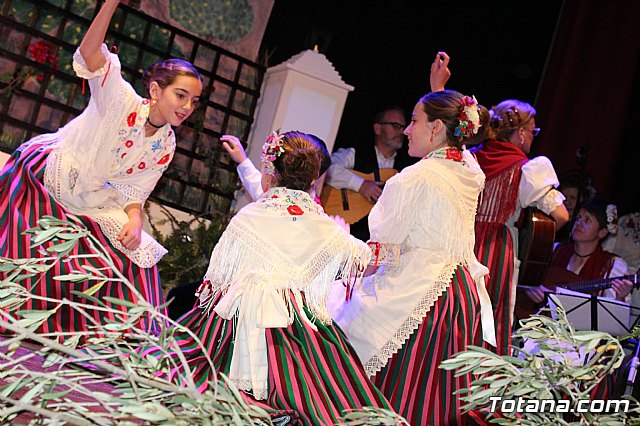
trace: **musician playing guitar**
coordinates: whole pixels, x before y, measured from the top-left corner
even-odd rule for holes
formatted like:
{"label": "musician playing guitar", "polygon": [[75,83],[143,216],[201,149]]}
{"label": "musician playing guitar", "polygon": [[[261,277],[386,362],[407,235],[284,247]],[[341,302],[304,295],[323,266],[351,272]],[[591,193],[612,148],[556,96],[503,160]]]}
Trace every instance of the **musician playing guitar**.
{"label": "musician playing guitar", "polygon": [[[615,233],[617,229],[617,213],[614,205],[607,205],[599,200],[593,200],[581,206],[578,211],[571,233],[571,240],[568,244],[558,246],[554,252],[550,265],[549,273],[544,282],[552,284],[565,284],[569,281],[575,282],[617,277],[628,275],[627,265],[623,259],[602,249],[601,242],[611,233]],[[622,301],[629,302],[633,283],[627,279],[616,279],[611,282],[611,287],[605,291],[601,290],[598,295]],[[549,291],[548,287],[540,286],[527,290],[527,294],[534,302],[540,303],[544,300],[544,291]],[[558,270],[567,270],[576,275],[573,280],[567,278],[567,274],[559,278],[560,273],[553,274]]]}
{"label": "musician playing guitar", "polygon": [[[381,169],[394,169],[398,171],[415,162],[408,155],[403,132],[406,125],[405,113],[400,107],[389,107],[376,114],[373,125],[374,137],[374,143],[372,147],[352,148],[340,148],[331,155],[332,164],[328,171],[325,183],[337,189],[349,189],[357,192],[372,205],[377,201],[382,192],[383,181],[368,180],[351,172],[355,170],[363,173],[374,173]],[[351,226],[351,234],[364,241],[369,240],[368,215]]]}

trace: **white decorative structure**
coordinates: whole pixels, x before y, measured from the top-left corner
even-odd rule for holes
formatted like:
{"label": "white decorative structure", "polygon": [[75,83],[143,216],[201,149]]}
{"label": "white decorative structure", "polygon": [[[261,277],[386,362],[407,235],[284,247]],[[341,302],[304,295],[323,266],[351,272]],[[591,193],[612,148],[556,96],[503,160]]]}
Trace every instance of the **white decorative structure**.
{"label": "white decorative structure", "polygon": [[[332,151],[348,93],[355,88],[344,82],[339,74],[324,55],[314,50],[306,50],[278,65],[267,69],[262,87],[262,92],[255,113],[255,119],[249,139],[247,153],[254,164],[259,168],[261,148],[268,134],[275,130],[287,131],[294,130],[313,134],[324,140],[330,153]],[[237,199],[236,209],[252,201],[244,194]]]}

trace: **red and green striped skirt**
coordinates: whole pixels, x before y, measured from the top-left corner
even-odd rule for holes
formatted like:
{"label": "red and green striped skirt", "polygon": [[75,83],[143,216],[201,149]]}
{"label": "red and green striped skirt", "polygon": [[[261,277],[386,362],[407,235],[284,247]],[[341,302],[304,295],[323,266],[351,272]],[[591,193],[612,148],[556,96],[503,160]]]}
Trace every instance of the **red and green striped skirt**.
{"label": "red and green striped skirt", "polygon": [[[0,256],[13,259],[24,258],[40,258],[50,255],[43,252],[42,247],[30,247],[31,235],[23,235],[24,231],[37,225],[37,221],[43,216],[48,215],[64,220],[70,212],[53,198],[45,188],[43,178],[50,146],[39,144],[33,144],[21,150],[15,151],[0,174]],[[86,299],[74,295],[72,291],[83,292],[96,285],[98,281],[73,282],[53,280],[54,276],[69,274],[73,271],[84,271],[83,265],[90,265],[95,268],[107,267],[105,261],[93,259],[75,259],[60,262],[44,275],[26,279],[20,282],[35,298],[29,300],[17,309],[24,310],[50,310],[59,305],[55,301],[38,299],[45,298],[60,300],[64,299],[89,305],[81,312],[67,305],[60,306],[36,331],[40,333],[57,333],[82,332],[85,337],[95,333],[95,325],[116,322],[120,323],[127,319],[125,307],[107,302],[105,296],[137,303],[138,297],[121,282],[107,282],[92,296],[104,302],[107,310],[99,310],[100,306]],[[117,269],[129,280],[144,299],[155,306],[162,304],[164,300],[157,268],[141,268],[112,246],[110,242],[102,233],[98,224],[87,216],[77,216],[85,227],[92,233],[109,252]],[[141,318],[134,326],[150,332],[158,332],[159,326],[147,318]],[[86,240],[80,240],[70,255],[80,255],[93,253]],[[107,276],[112,277],[111,271],[104,271]],[[45,248],[53,242],[43,244]],[[0,271],[0,280],[3,275]]]}
{"label": "red and green striped skirt", "polygon": [[500,355],[509,355],[513,324],[513,314],[511,310],[513,294],[514,256],[513,240],[509,230],[506,225],[492,223],[476,222],[476,234],[475,253],[478,261],[489,269],[489,274],[487,282],[487,290],[492,303],[496,334],[496,347],[484,343],[483,347],[493,351]]}
{"label": "red and green striped skirt", "polygon": [[[264,400],[257,400],[248,392],[240,392],[248,403],[260,406],[270,412],[272,419],[288,412],[295,421],[286,424],[328,425],[337,424],[345,410],[361,408],[367,406],[391,409],[390,404],[368,378],[355,352],[339,328],[334,325],[323,325],[320,321],[312,320],[318,331],[314,330],[300,318],[298,311],[303,308],[308,318],[313,318],[306,306],[298,307],[292,294],[291,301],[295,312],[293,324],[285,328],[265,328],[268,357],[268,397]],[[210,366],[196,340],[186,333],[176,335],[181,349],[187,360],[199,390],[206,391],[209,380],[214,380],[219,373],[229,374],[233,350],[235,331],[235,320],[225,320],[212,311],[209,315],[199,308],[195,308],[180,318],[179,323],[192,331],[201,341],[215,367],[215,372]],[[154,349],[144,350],[144,355],[156,353]],[[180,372],[174,369],[172,375],[175,380]],[[219,297],[213,301],[213,307],[219,301]]]}
{"label": "red and green striped skirt", "polygon": [[483,418],[474,414],[463,414],[461,408],[463,404],[459,396],[454,394],[457,390],[468,387],[472,379],[471,373],[455,377],[455,371],[446,371],[438,368],[441,362],[466,349],[468,345],[474,344],[475,336],[481,335],[480,309],[476,286],[468,270],[458,265],[450,285],[430,309],[419,326],[401,348],[389,361],[386,366],[373,377],[373,381],[393,405],[394,409],[413,426],[426,425],[448,425],[483,424]]}

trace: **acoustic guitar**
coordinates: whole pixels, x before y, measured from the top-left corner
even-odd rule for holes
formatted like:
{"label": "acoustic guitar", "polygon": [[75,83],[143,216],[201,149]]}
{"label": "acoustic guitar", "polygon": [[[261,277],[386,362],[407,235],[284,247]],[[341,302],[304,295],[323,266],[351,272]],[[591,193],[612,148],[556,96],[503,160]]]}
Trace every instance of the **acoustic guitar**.
{"label": "acoustic guitar", "polygon": [[533,207],[529,207],[522,210],[516,225],[519,231],[519,239],[518,258],[521,262],[519,272],[518,283],[526,285],[539,285],[543,280],[552,255],[556,228],[556,222],[552,217]]}
{"label": "acoustic guitar", "polygon": [[[560,287],[583,293],[589,293],[596,292],[610,288],[613,281],[618,279],[631,281],[634,285],[634,288],[640,287],[640,281],[638,273],[609,278],[584,281],[576,274],[564,268],[554,266],[550,266],[542,284],[551,290]],[[544,302],[537,304],[532,301],[526,294],[527,289],[533,288],[533,286],[522,286],[518,285],[518,292],[523,292],[523,297],[516,306],[516,310],[518,313],[518,318],[525,318],[537,312],[544,306]]]}
{"label": "acoustic guitar", "polygon": [[515,316],[520,319],[530,316],[537,311],[535,304],[526,293],[525,285],[532,287],[543,283],[553,250],[556,224],[555,220],[540,210],[532,207],[528,207],[522,210],[519,218],[516,223],[519,233],[518,259],[521,260],[518,279],[518,285],[516,289]]}
{"label": "acoustic guitar", "polygon": [[[352,224],[358,221],[370,213],[373,205],[358,192],[347,189],[338,189],[331,186],[326,183],[322,190],[320,198],[326,213],[330,215],[340,215],[347,223]],[[373,173],[366,174],[353,170],[351,172],[367,180],[382,182],[386,181],[399,172],[397,170],[389,168],[385,168]]]}

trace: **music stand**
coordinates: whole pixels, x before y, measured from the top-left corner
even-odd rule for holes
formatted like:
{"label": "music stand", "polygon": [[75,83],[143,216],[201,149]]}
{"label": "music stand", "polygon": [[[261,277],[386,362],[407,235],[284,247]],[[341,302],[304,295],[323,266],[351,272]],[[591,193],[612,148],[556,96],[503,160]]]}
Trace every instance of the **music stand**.
{"label": "music stand", "polygon": [[[595,330],[605,332],[617,337],[627,334],[640,322],[640,308],[632,306],[628,303],[573,291],[560,287],[556,289],[555,296],[564,307],[568,320],[576,330]],[[633,345],[629,348],[635,353],[631,361],[624,394],[628,396],[632,394],[638,368],[640,361],[639,355],[640,347],[637,340],[626,340]],[[556,319],[556,307],[552,299],[548,297],[549,291],[545,294],[551,311],[552,318]]]}
{"label": "music stand", "polygon": [[[630,333],[633,328],[638,322],[640,318],[638,315],[640,308],[633,307],[629,304],[624,302],[573,291],[558,287],[555,293],[556,298],[560,301],[565,310],[567,318],[576,330],[595,330],[605,332],[617,337]],[[548,298],[552,316],[555,320],[555,307],[553,301]],[[635,321],[631,321],[632,316]]]}

